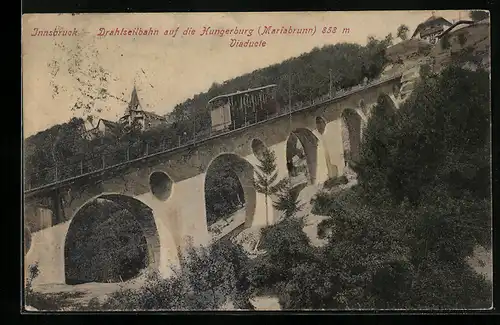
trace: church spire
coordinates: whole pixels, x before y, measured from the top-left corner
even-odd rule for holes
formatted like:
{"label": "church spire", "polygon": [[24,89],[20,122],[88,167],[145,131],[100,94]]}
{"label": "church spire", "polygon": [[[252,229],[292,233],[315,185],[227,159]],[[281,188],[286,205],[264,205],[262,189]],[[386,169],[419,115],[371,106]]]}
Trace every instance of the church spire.
{"label": "church spire", "polygon": [[134,82],[134,87],[131,95],[131,99],[128,106],[128,109],[129,113],[131,111],[141,110],[141,105],[137,94],[137,90]]}

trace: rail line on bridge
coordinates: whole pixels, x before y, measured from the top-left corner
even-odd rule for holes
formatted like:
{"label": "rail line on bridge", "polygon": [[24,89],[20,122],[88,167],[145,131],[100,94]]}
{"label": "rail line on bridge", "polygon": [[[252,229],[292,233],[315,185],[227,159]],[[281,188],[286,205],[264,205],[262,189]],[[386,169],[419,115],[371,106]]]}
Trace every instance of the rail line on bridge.
{"label": "rail line on bridge", "polygon": [[[296,106],[288,107],[284,112],[271,115],[265,119],[231,130],[214,134],[210,132],[208,136],[197,140],[195,133],[192,139],[186,141],[174,147],[167,148],[160,146],[159,151],[153,152],[148,151],[147,142],[145,153],[136,158],[130,159],[129,152],[130,147],[127,148],[127,154],[124,161],[108,165],[105,164],[105,156],[113,153],[103,154],[99,156],[101,163],[100,167],[93,170],[84,172],[83,164],[92,160],[92,159],[83,160],[79,162],[61,166],[57,166],[35,172],[29,174],[28,180],[32,180],[31,176],[45,172],[54,171],[54,178],[52,182],[50,180],[38,186],[33,187],[30,181],[23,185],[28,188],[24,192],[24,196],[30,196],[36,193],[46,190],[51,190],[71,183],[79,179],[103,173],[109,170],[118,168],[154,157],[204,143],[211,140],[244,130],[250,127],[278,119],[292,114],[292,113],[304,111],[311,108],[337,101],[355,93],[393,80],[401,77],[401,72],[387,77],[374,80],[364,85],[355,86],[347,90],[339,90],[332,96],[327,94],[304,103],[300,106]],[[58,175],[58,171],[69,166],[79,166],[80,173],[75,175],[59,179]]]}

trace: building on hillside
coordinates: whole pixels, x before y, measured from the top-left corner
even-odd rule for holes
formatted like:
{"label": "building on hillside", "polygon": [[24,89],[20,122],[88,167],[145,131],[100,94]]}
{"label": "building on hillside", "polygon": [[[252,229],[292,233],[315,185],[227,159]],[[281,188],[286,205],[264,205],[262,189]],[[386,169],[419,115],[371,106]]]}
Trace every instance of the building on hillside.
{"label": "building on hillside", "polygon": [[439,70],[447,65],[453,57],[460,57],[463,53],[468,58],[464,63],[464,67],[473,70],[475,70],[480,67],[490,71],[491,62],[490,45],[490,18],[478,21],[459,20],[439,35],[440,42],[444,42],[445,37],[449,46],[436,46],[430,54],[435,60],[436,70]]}
{"label": "building on hillside", "polygon": [[96,129],[98,125],[99,121],[100,120],[92,115],[89,115],[85,118],[84,123],[84,131],[87,132]]}
{"label": "building on hillside", "polygon": [[87,118],[85,125],[86,130],[83,134],[83,137],[88,140],[90,140],[104,136],[110,135],[114,136],[118,136],[122,132],[123,128],[120,124],[104,119],[100,119],[94,124],[94,118]]}
{"label": "building on hillside", "polygon": [[452,25],[452,23],[442,17],[436,16],[434,14],[422,23],[418,25],[413,34],[411,38],[417,38],[428,41],[432,44],[435,44],[437,40],[437,36],[441,34],[445,29]]}
{"label": "building on hillside", "polygon": [[152,112],[144,111],[138,97],[136,88],[134,87],[129,104],[125,113],[119,120],[119,122],[123,127],[128,128],[137,128],[143,131],[154,127],[159,125],[168,123],[167,118],[163,116],[158,115]]}

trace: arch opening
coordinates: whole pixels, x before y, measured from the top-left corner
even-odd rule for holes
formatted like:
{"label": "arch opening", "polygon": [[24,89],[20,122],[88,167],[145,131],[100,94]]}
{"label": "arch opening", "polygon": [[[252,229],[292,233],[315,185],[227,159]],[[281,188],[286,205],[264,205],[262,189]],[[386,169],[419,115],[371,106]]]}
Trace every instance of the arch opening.
{"label": "arch opening", "polygon": [[347,109],[342,112],[342,135],[344,154],[344,158],[346,166],[353,162],[355,163],[359,162],[360,157],[361,135],[361,130],[362,122],[361,118],[357,112],[351,109]]}
{"label": "arch opening", "polygon": [[400,95],[400,90],[401,88],[399,84],[394,84],[392,88],[393,93],[396,98]]}
{"label": "arch opening", "polygon": [[310,184],[314,184],[316,179],[318,153],[317,155],[319,140],[309,129],[300,128],[293,131],[288,137],[286,147],[286,157],[288,174],[293,185],[299,184],[303,182],[306,182]]}
{"label": "arch opening", "polygon": [[158,199],[164,201],[170,197],[172,188],[172,181],[169,176],[165,173],[161,171],[156,171],[151,174],[149,179],[150,189],[153,195]]}
{"label": "arch opening", "polygon": [[322,117],[318,116],[316,118],[316,127],[319,133],[322,134],[325,132],[326,126],[326,122]]}
{"label": "arch opening", "polygon": [[266,147],[262,141],[258,139],[253,139],[251,145],[254,156],[260,161],[263,159],[263,156],[265,149],[266,151]]}
{"label": "arch opening", "polygon": [[148,206],[133,198],[122,195],[102,195],[84,205],[75,215],[70,224],[66,237],[64,251],[65,283],[72,285],[90,282],[105,283],[123,282],[137,277],[143,269],[149,267],[154,269],[158,267],[160,255],[160,241],[152,211]]}
{"label": "arch opening", "polygon": [[204,188],[207,224],[209,232],[214,236],[221,237],[234,230],[244,224],[250,225],[253,221],[256,208],[256,191],[253,185],[254,173],[254,168],[248,161],[234,154],[222,154],[215,158],[210,164],[206,172]]}
{"label": "arch opening", "polygon": [[377,103],[378,105],[383,107],[385,111],[386,114],[391,115],[398,110],[396,104],[390,96],[384,93],[383,93],[379,95],[377,99]]}

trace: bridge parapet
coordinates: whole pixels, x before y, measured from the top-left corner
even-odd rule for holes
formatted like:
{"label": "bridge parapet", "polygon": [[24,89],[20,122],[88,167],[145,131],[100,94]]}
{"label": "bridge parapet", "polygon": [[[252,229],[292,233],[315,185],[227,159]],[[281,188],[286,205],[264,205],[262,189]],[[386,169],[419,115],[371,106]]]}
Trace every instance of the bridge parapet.
{"label": "bridge parapet", "polygon": [[79,179],[98,174],[102,174],[111,169],[118,169],[127,165],[142,161],[165,154],[185,149],[189,149],[200,145],[207,141],[226,136],[258,124],[267,123],[294,113],[303,111],[310,110],[333,103],[365,90],[401,77],[401,72],[398,72],[393,75],[387,76],[347,89],[343,89],[338,91],[333,94],[326,94],[306,102],[295,103],[292,107],[287,107],[282,113],[270,115],[264,119],[242,127],[238,129],[232,129],[218,133],[206,132],[178,139],[177,144],[173,146],[168,146],[164,143],[154,147],[144,143],[143,149],[133,155],[131,148],[123,148],[111,153],[104,154],[93,158],[65,165],[61,165],[43,170],[32,172],[25,176],[25,188],[24,193],[28,196],[41,190],[60,187]]}

